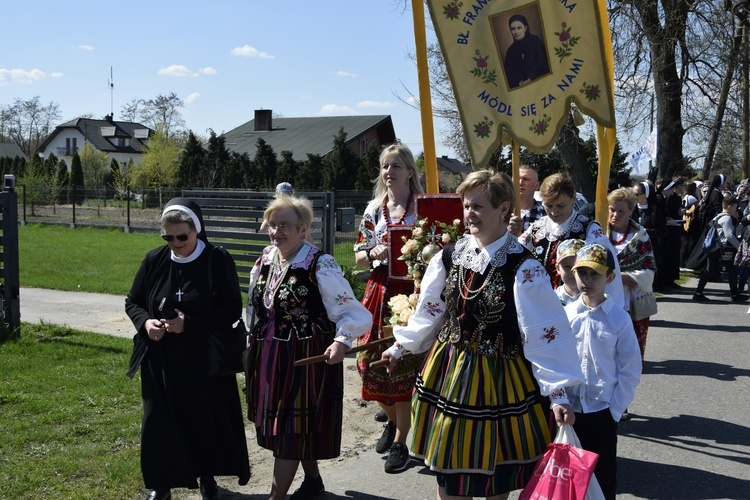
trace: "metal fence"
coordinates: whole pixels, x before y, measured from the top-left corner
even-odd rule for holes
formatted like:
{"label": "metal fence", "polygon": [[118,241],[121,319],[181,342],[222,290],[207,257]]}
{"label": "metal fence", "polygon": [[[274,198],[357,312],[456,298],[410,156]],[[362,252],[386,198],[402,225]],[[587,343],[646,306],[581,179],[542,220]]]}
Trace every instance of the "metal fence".
{"label": "metal fence", "polygon": [[[18,185],[18,212],[21,225],[30,224],[66,225],[72,227],[120,228],[127,232],[155,232],[159,230],[159,216],[165,203],[175,196],[185,196],[194,198],[201,204],[200,198],[230,198],[246,200],[238,203],[238,210],[246,210],[229,218],[245,218],[244,222],[235,225],[225,242],[220,240],[222,246],[231,243],[228,239],[243,238],[250,239],[257,248],[265,238],[258,238],[257,229],[264,205],[275,193],[231,190],[195,190],[143,188],[133,188],[120,192],[112,188],[84,188],[80,186],[69,186],[51,195],[49,188]],[[316,207],[316,217],[312,229],[314,239],[323,249],[332,254],[341,265],[355,267],[352,245],[356,240],[361,217],[371,197],[371,192],[343,191],[332,193],[326,202],[315,201],[325,198],[325,192],[298,192],[298,194],[309,198]],[[336,230],[341,226],[336,218],[338,208],[354,208],[355,222],[346,230]],[[330,224],[330,232],[324,232],[324,224]],[[255,254],[256,247],[248,255]],[[250,257],[242,256],[243,261]],[[213,207],[219,211],[222,207]],[[323,217],[329,217],[325,223]]]}

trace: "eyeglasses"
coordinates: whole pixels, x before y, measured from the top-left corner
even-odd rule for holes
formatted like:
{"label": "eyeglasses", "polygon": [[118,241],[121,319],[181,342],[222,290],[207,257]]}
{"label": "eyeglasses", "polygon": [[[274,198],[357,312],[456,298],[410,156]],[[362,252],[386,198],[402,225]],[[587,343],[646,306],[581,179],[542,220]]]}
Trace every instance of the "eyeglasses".
{"label": "eyeglasses", "polygon": [[299,227],[293,225],[283,224],[277,225],[273,224],[269,224],[268,229],[269,233],[272,232],[276,232],[284,234],[288,234],[292,229],[292,227]]}
{"label": "eyeglasses", "polygon": [[175,239],[176,239],[181,242],[184,242],[188,240],[190,234],[192,234],[192,231],[191,231],[185,234],[172,235],[164,234],[161,235],[162,239],[166,241],[167,242],[171,242]]}

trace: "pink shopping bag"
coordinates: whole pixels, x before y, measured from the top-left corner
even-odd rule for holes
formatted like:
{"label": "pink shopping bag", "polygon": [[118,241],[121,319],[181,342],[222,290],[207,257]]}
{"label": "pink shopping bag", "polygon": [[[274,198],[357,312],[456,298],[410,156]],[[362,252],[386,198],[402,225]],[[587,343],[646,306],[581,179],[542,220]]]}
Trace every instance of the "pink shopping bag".
{"label": "pink shopping bag", "polygon": [[571,440],[564,434],[571,433],[575,434],[571,426],[563,425],[559,430],[554,442],[549,444],[543,456],[536,464],[532,478],[519,496],[519,500],[585,500],[598,457],[596,453],[584,450],[571,444],[566,444]]}

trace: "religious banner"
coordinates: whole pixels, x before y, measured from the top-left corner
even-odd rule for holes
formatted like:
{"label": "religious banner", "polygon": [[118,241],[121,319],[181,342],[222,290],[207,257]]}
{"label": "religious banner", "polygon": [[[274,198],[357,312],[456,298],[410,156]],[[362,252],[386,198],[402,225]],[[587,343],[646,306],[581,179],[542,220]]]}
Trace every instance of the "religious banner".
{"label": "religious banner", "polygon": [[611,73],[611,42],[605,2],[601,0],[477,0],[472,1],[426,0],[438,38],[456,99],[470,153],[475,167],[485,165],[506,134],[505,143],[511,138],[534,152],[543,153],[552,148],[568,115],[570,103],[574,101],[582,112],[592,117],[600,126],[614,128],[615,118]]}

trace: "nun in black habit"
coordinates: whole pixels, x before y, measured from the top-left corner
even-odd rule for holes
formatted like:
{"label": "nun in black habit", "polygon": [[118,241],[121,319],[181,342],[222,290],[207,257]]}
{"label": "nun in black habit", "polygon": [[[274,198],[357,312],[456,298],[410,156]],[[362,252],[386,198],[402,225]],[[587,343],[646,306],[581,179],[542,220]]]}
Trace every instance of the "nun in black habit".
{"label": "nun in black habit", "polygon": [[211,332],[227,330],[241,317],[242,301],[238,277],[233,259],[224,249],[211,245],[207,240],[200,208],[196,203],[185,198],[174,198],[167,203],[161,217],[161,234],[167,244],[149,252],[141,264],[126,300],[126,311],[147,348],[140,367],[144,410],[141,441],[141,467],[146,487],[153,490],[148,498],[154,500],[171,499],[170,487],[198,488],[197,477],[204,499],[219,498],[214,476],[238,476],[240,486],[248,482],[250,473],[244,424],[235,374],[210,377],[208,373],[208,336]]}

